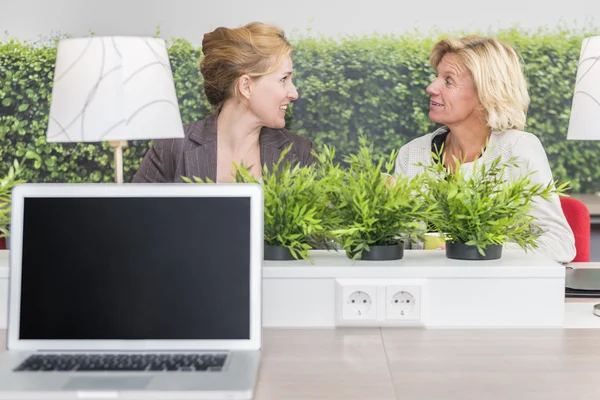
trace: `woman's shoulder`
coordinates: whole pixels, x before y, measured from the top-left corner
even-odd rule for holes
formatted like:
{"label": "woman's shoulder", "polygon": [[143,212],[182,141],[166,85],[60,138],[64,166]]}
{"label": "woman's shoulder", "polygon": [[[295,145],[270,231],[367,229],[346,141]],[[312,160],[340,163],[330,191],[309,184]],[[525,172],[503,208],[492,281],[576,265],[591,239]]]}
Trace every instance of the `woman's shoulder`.
{"label": "woman's shoulder", "polygon": [[210,130],[210,117],[204,119],[187,123],[183,125],[183,137],[158,139],[152,140],[152,147],[161,159],[166,159],[171,158],[178,159],[182,153],[189,151],[216,140],[216,125]]}
{"label": "woman's shoulder", "polygon": [[422,173],[423,167],[419,164],[429,164],[432,160],[432,140],[438,135],[443,134],[448,132],[448,128],[444,126],[432,132],[416,138],[412,140],[400,148],[396,160],[396,174],[402,174],[406,176],[414,176],[417,174]]}
{"label": "woman's shoulder", "polygon": [[419,148],[426,147],[431,147],[431,142],[434,135],[433,133],[429,133],[414,139],[405,144],[402,148],[407,149]]}
{"label": "woman's shoulder", "polygon": [[529,132],[513,129],[502,132],[495,131],[492,133],[499,138],[504,141],[539,141],[536,135]]}
{"label": "woman's shoulder", "polygon": [[211,115],[203,119],[184,124],[184,138],[181,140],[191,140],[195,142],[202,143],[207,141],[211,141],[216,140],[217,134],[216,117]]}
{"label": "woman's shoulder", "polygon": [[296,151],[303,150],[311,150],[314,146],[312,141],[301,135],[292,132],[285,128],[276,129],[264,127],[261,133],[261,142],[265,145],[275,145],[276,147],[280,147],[290,143],[288,142],[292,142]]}
{"label": "woman's shoulder", "polygon": [[503,132],[493,132],[495,139],[500,146],[505,148],[508,147],[514,152],[526,152],[543,148],[541,141],[537,136],[529,132],[517,130],[508,130]]}
{"label": "woman's shoulder", "polygon": [[312,145],[312,141],[305,137],[301,135],[292,132],[284,128],[279,130],[294,143],[298,143],[310,148]]}
{"label": "woman's shoulder", "polygon": [[263,127],[260,136],[260,144],[261,148],[269,148],[269,152],[265,152],[265,159],[262,160],[264,164],[270,165],[276,163],[279,159],[281,154],[288,146],[292,146],[289,153],[288,152],[285,159],[293,160],[303,166],[315,163],[316,159],[312,153],[316,146],[307,138],[292,132],[284,128],[278,129]]}
{"label": "woman's shoulder", "polygon": [[448,128],[444,126],[437,129],[433,132],[424,135],[416,138],[407,143],[401,147],[400,151],[412,151],[425,149],[428,153],[431,149],[432,143],[434,137],[448,132]]}
{"label": "woman's shoulder", "polygon": [[210,118],[207,118],[203,119],[187,123],[183,125],[184,131],[184,137],[188,137],[190,133],[198,131],[202,132],[205,122]]}
{"label": "woman's shoulder", "polygon": [[520,166],[523,162],[529,169],[533,165],[538,166],[537,168],[541,165],[546,166],[548,163],[548,158],[542,143],[536,135],[528,132],[517,130],[508,130],[502,133],[494,132],[495,138],[495,142],[490,151],[490,159],[501,156],[505,159],[511,158],[516,158]]}

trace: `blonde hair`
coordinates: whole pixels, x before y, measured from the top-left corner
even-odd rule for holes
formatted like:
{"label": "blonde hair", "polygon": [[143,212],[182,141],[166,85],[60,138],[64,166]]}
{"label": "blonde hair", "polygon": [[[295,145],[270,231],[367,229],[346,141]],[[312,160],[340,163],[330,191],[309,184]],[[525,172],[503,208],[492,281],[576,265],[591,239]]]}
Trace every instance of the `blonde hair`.
{"label": "blonde hair", "polygon": [[430,64],[436,70],[444,55],[448,53],[455,54],[470,73],[474,81],[480,102],[487,112],[487,125],[491,130],[505,131],[511,129],[524,130],[527,111],[530,101],[525,78],[518,55],[512,47],[493,38],[473,36],[443,39],[434,46],[430,56]]}
{"label": "blonde hair", "polygon": [[290,55],[292,51],[292,47],[285,37],[284,31],[277,27],[257,22],[253,22],[241,27],[233,29],[220,27],[211,32],[204,35],[202,43],[203,58],[200,65],[200,70],[204,80],[204,92],[209,102],[215,109],[220,110],[226,100],[232,97],[241,98],[237,83],[240,77],[246,74],[253,78],[268,74],[276,70],[284,57]]}

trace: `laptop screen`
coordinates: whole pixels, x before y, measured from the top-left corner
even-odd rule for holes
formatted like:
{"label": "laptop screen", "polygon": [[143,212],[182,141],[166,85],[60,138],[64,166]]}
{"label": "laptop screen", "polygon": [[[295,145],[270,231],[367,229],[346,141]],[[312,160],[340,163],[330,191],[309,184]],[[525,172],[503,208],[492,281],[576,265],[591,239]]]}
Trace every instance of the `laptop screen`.
{"label": "laptop screen", "polygon": [[245,339],[250,338],[250,197],[25,197],[23,207],[23,222],[20,321],[19,339],[39,340],[80,340]]}

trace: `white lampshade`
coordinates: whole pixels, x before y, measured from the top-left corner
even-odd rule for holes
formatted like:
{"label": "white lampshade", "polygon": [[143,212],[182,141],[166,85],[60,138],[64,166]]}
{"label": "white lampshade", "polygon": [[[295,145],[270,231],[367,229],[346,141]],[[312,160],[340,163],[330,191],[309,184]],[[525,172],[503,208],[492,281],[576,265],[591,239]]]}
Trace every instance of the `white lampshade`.
{"label": "white lampshade", "polygon": [[596,36],[583,39],[578,67],[570,119],[567,138],[575,140],[600,140],[600,126],[598,123],[598,116],[600,116],[600,36]]}
{"label": "white lampshade", "polygon": [[183,129],[165,41],[157,38],[135,37],[89,37],[59,41],[47,136],[47,142],[88,142],[151,139],[184,137]]}

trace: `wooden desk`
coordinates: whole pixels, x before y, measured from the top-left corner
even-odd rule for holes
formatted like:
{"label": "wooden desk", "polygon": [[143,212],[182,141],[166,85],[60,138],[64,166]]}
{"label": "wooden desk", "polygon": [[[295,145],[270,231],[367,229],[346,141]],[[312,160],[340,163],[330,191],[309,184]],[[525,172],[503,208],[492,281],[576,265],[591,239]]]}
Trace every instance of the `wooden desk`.
{"label": "wooden desk", "polygon": [[513,399],[526,400],[593,399],[597,397],[600,368],[600,332],[595,330],[539,330],[422,330],[418,331],[382,330],[383,341],[389,360],[390,372],[398,399],[431,399],[462,400],[471,399],[500,400]]}
{"label": "wooden desk", "polygon": [[263,356],[255,399],[260,400],[304,400],[308,399],[323,400],[340,399],[373,400],[396,399],[395,389],[389,372],[387,356],[383,344],[381,331],[377,328],[350,328],[346,329],[264,329]]}
{"label": "wooden desk", "polygon": [[600,331],[579,329],[493,330],[437,330],[378,328],[361,329],[313,329],[297,330],[265,329],[264,335],[263,359],[256,392],[255,400],[355,399],[360,400],[414,399],[425,400],[504,400],[508,399],[531,400],[597,399],[600,370]]}

